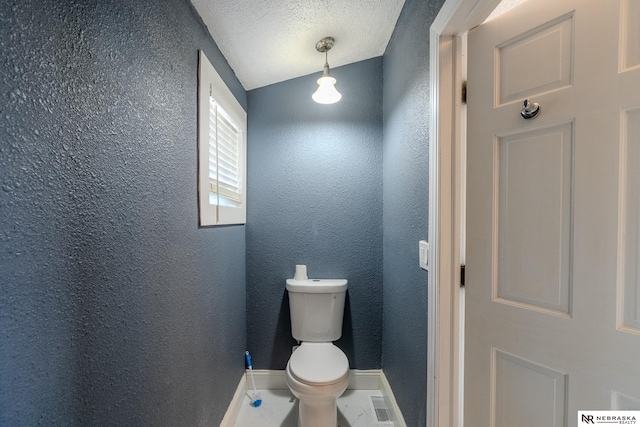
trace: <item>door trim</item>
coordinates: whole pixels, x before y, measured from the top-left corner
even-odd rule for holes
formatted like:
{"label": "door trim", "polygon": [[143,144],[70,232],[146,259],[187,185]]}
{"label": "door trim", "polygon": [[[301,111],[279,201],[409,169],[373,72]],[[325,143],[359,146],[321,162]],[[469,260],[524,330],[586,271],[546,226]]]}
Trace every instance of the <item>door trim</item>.
{"label": "door trim", "polygon": [[464,121],[461,91],[464,72],[462,35],[485,20],[501,0],[446,0],[430,28],[430,75],[431,99],[429,117],[430,138],[429,153],[429,237],[431,248],[429,252],[428,299],[427,386],[427,398],[426,425],[430,427],[457,427],[462,425],[462,360],[464,356],[461,346],[460,274],[461,250],[461,195],[463,173],[461,166],[462,133]]}

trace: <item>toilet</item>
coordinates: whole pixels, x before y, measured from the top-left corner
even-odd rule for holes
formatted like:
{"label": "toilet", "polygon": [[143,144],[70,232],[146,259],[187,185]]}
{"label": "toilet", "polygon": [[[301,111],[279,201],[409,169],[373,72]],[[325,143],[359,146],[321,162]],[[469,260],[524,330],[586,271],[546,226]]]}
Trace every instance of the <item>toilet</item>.
{"label": "toilet", "polygon": [[287,364],[285,375],[287,385],[299,402],[298,427],[337,427],[337,398],[343,394],[349,384],[349,363],[346,356],[332,341],[339,339],[342,333],[342,326],[347,285],[347,279],[308,279],[306,275],[306,266],[296,266],[296,273],[294,279],[287,279],[286,286],[289,297],[292,335],[300,344],[293,352]]}

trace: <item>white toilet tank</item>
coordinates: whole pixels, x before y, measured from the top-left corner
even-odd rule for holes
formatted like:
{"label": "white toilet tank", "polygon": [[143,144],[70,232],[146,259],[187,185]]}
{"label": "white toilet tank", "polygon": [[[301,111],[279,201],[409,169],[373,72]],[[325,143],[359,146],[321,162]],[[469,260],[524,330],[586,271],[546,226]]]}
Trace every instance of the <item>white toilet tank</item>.
{"label": "white toilet tank", "polygon": [[304,280],[286,279],[286,287],[289,297],[291,324],[293,337],[298,341],[315,342],[329,342],[337,340],[341,337],[347,284],[347,279],[310,279]]}

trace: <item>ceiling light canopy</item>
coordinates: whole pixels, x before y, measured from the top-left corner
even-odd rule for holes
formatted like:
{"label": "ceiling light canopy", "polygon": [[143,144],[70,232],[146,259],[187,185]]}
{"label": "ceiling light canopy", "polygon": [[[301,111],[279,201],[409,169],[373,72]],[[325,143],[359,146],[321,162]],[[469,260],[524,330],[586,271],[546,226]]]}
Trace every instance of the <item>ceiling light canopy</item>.
{"label": "ceiling light canopy", "polygon": [[321,53],[325,53],[325,62],[323,74],[317,81],[319,86],[315,93],[312,96],[313,100],[318,103],[325,104],[332,104],[337,102],[343,97],[335,88],[336,79],[330,75],[328,61],[328,52],[333,46],[336,40],[332,37],[325,37],[316,44],[316,50]]}

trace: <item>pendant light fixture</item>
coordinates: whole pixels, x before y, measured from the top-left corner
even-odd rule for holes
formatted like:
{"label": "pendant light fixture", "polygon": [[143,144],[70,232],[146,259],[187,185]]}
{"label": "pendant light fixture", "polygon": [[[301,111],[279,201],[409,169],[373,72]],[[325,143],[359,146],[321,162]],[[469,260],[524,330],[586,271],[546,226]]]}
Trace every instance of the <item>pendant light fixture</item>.
{"label": "pendant light fixture", "polygon": [[328,52],[333,46],[336,40],[332,37],[325,37],[316,44],[316,50],[321,53],[325,53],[325,62],[323,74],[317,81],[319,86],[315,93],[312,96],[313,100],[318,103],[325,104],[332,104],[338,102],[342,96],[335,88],[336,79],[330,75],[328,61]]}

